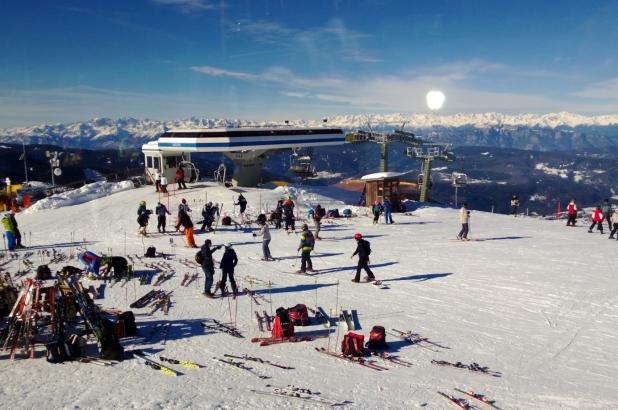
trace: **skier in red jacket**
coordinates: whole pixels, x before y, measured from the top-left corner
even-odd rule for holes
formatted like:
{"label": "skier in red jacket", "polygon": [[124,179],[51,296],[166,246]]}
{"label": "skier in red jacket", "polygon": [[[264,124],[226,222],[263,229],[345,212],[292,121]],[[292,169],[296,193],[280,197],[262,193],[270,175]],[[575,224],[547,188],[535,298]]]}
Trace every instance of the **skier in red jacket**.
{"label": "skier in red jacket", "polygon": [[574,200],[571,200],[567,207],[568,216],[568,220],[566,226],[575,226],[576,222],[577,212],[577,207]]}
{"label": "skier in red jacket", "polygon": [[603,233],[603,227],[604,215],[600,206],[597,206],[593,213],[592,219],[592,223],[590,227],[588,232],[591,233],[595,225],[597,225],[597,229],[599,230],[602,235]]}

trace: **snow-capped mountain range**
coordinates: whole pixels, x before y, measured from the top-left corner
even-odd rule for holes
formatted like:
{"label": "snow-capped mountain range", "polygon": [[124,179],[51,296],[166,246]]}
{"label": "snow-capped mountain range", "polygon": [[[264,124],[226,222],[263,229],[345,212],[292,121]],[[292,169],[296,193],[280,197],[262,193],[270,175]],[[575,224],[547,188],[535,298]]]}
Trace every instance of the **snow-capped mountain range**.
{"label": "snow-capped mountain range", "polygon": [[[594,134],[606,137],[618,136],[618,115],[586,116],[565,112],[545,114],[529,114],[511,115],[499,113],[460,114],[448,115],[419,114],[407,115],[399,114],[342,115],[328,118],[328,125],[352,129],[371,127],[377,129],[399,128],[405,123],[406,129],[414,131],[436,129],[472,129],[476,133],[482,130],[497,130],[501,133],[523,128],[549,131],[592,130]],[[268,126],[285,125],[283,121],[253,121],[234,119],[221,119],[191,118],[182,120],[164,121],[128,118],[115,119],[105,118],[96,118],[88,121],[65,124],[50,124],[28,127],[0,129],[0,141],[5,142],[40,144],[51,144],[87,148],[113,147],[120,145],[133,145],[146,142],[159,136],[165,129],[184,128],[201,128],[251,126]],[[314,120],[290,120],[289,124],[299,126],[315,126],[323,124],[322,118]],[[471,141],[466,140],[465,144],[470,145]],[[453,137],[452,133],[448,133],[447,137]]]}

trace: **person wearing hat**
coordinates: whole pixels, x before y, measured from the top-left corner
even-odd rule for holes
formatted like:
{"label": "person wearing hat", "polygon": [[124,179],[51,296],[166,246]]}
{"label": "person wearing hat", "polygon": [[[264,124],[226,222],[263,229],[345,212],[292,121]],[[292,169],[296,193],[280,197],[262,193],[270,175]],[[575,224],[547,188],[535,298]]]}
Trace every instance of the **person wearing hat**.
{"label": "person wearing hat", "polygon": [[313,268],[312,263],[310,256],[315,244],[315,240],[312,233],[309,229],[307,224],[303,224],[302,228],[302,232],[300,236],[300,243],[297,249],[298,251],[302,251],[301,254],[301,269],[297,273],[313,272]]}
{"label": "person wearing hat", "polygon": [[257,233],[252,233],[253,237],[261,236],[263,237],[262,242],[263,257],[262,260],[267,261],[271,261],[275,259],[271,255],[269,248],[269,244],[271,240],[271,235],[269,231],[269,227],[266,221],[260,221],[260,231]]}
{"label": "person wearing hat", "polygon": [[601,234],[603,234],[603,227],[604,215],[602,211],[601,206],[597,206],[595,210],[593,212],[592,219],[592,223],[590,227],[589,228],[588,233],[592,233],[593,231],[594,226],[596,225]]}
{"label": "person wearing hat", "polygon": [[201,255],[201,266],[203,271],[205,275],[204,295],[211,298],[214,296],[211,290],[213,284],[214,270],[214,266],[213,253],[222,247],[222,244],[211,248],[212,243],[210,239],[207,239],[202,247],[200,251]]}
{"label": "person wearing hat", "polygon": [[8,215],[13,225],[15,240],[15,248],[20,249],[20,248],[24,248],[26,247],[22,245],[22,238],[15,216],[15,211],[11,210]]}
{"label": "person wearing hat", "polygon": [[220,282],[220,287],[222,296],[226,296],[225,289],[227,280],[229,277],[234,299],[238,294],[237,285],[234,276],[234,269],[238,262],[238,259],[236,254],[230,243],[226,243],[224,246],[225,248],[224,253],[221,259],[220,266],[222,270],[222,278]]}
{"label": "person wearing hat", "polygon": [[376,199],[373,203],[372,207],[373,219],[373,224],[378,224],[379,219],[381,212],[382,214],[383,209],[382,205],[379,200]]}
{"label": "person wearing hat", "polygon": [[157,170],[155,176],[155,186],[156,192],[160,192],[161,188],[161,171],[159,170]]}
{"label": "person wearing hat", "polygon": [[146,209],[146,201],[140,201],[139,206],[137,212],[138,216],[137,221],[139,225],[138,234],[145,236],[147,235],[147,227],[149,220],[150,211]]}
{"label": "person wearing hat", "polygon": [[465,201],[460,209],[459,216],[462,227],[456,239],[468,241],[467,237],[469,230],[469,224],[470,212],[468,209],[468,205]]}
{"label": "person wearing hat", "polygon": [[[614,208],[612,213],[611,215],[612,229],[610,233],[609,239],[614,239],[614,235],[618,232],[618,208]],[[616,237],[617,241],[618,239],[618,234]]]}
{"label": "person wearing hat", "polygon": [[3,228],[5,232],[5,236],[7,239],[7,249],[12,252],[16,248],[15,229],[9,213],[8,212],[3,215],[1,222]]}
{"label": "person wearing hat", "polygon": [[361,233],[357,233],[353,236],[357,243],[357,247],[351,258],[358,255],[358,263],[355,278],[351,281],[359,284],[360,280],[360,273],[363,268],[367,274],[366,280],[369,282],[376,280],[374,275],[368,266],[370,261],[369,256],[371,252],[370,244],[367,240],[363,239]]}
{"label": "person wearing hat", "polygon": [[182,207],[179,211],[178,215],[179,221],[178,219],[177,230],[178,230],[181,224],[184,228],[184,232],[186,241],[186,247],[198,248],[194,240],[194,226],[188,213]]}
{"label": "person wearing hat", "polygon": [[577,208],[576,204],[574,200],[571,200],[567,207],[568,220],[567,221],[566,226],[571,226],[575,227],[576,223],[577,213]]}
{"label": "person wearing hat", "polygon": [[239,212],[240,218],[241,216],[241,221],[245,222],[244,221],[246,208],[247,206],[247,201],[245,197],[241,194],[239,194],[237,203],[234,203],[234,205],[238,205],[240,209]]}
{"label": "person wearing hat", "polygon": [[519,204],[519,199],[517,195],[513,195],[511,199],[511,210],[512,208],[511,215],[512,215],[516,217],[517,215],[518,208]]}

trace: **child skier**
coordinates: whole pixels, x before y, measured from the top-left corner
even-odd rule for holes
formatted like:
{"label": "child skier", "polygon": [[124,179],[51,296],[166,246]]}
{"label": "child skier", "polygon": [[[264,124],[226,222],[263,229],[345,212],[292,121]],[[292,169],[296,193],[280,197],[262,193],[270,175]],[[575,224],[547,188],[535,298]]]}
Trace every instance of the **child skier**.
{"label": "child skier", "polygon": [[367,282],[375,281],[375,277],[368,265],[370,261],[369,260],[369,256],[371,252],[370,246],[369,242],[363,239],[361,233],[357,233],[353,236],[357,243],[357,247],[355,251],[351,257],[352,258],[357,254],[359,258],[355,278],[351,281],[359,284],[360,280],[360,276],[361,268],[365,270],[367,274]]}
{"label": "child skier", "polygon": [[574,227],[576,223],[577,211],[577,207],[574,200],[571,200],[567,207],[568,218],[566,226],[572,226]]}
{"label": "child skier", "polygon": [[511,199],[511,206],[512,210],[511,215],[516,216],[517,216],[517,212],[519,204],[519,200],[517,196],[515,195],[513,195]]}
{"label": "child skier", "polygon": [[300,243],[297,249],[298,251],[302,251],[301,254],[301,269],[297,273],[313,272],[313,268],[312,263],[310,256],[315,244],[315,240],[312,233],[309,229],[307,224],[303,224],[302,228],[302,232],[300,236]]}
{"label": "child skier", "polygon": [[383,208],[379,200],[375,200],[373,203],[372,209],[373,215],[373,224],[378,224],[379,218]]}
{"label": "child skier", "polygon": [[588,233],[592,233],[592,231],[595,225],[596,225],[601,234],[603,234],[603,224],[604,216],[600,206],[597,206],[593,213],[592,218],[592,223],[590,227],[589,228]]}

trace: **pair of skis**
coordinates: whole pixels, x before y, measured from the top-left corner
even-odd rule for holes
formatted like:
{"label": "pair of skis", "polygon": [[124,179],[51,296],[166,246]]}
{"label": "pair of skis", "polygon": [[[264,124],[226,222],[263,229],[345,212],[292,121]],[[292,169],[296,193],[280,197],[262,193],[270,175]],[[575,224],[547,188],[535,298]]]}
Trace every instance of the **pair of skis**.
{"label": "pair of skis", "polygon": [[348,356],[338,353],[329,351],[324,348],[315,348],[315,350],[321,353],[353,363],[378,371],[390,370],[388,368],[377,364],[374,360],[368,360],[362,357]]}
{"label": "pair of skis", "polygon": [[170,273],[166,273],[168,274],[163,273],[159,275],[156,281],[153,285],[154,286],[159,286],[166,281],[170,279],[174,276],[174,273],[172,272]]}
{"label": "pair of skis", "polygon": [[268,314],[265,309],[263,312],[263,316],[257,311],[255,311],[256,319],[257,319],[258,327],[261,332],[270,331],[268,332],[272,331],[272,317],[268,315]]}
{"label": "pair of skis", "polygon": [[465,364],[461,362],[452,363],[447,361],[439,360],[432,360],[431,363],[436,365],[452,367],[469,370],[470,371],[489,375],[495,377],[501,377],[503,373],[499,372],[490,370],[487,366],[480,366],[479,364],[474,362],[470,364]]}
{"label": "pair of skis", "polygon": [[412,331],[403,331],[395,329],[392,329],[393,332],[387,332],[391,335],[397,337],[410,343],[414,345],[418,345],[421,347],[426,348],[433,351],[437,350],[430,349],[426,346],[422,345],[421,343],[429,344],[439,348],[446,349],[451,349],[448,347],[432,341],[425,337],[424,337],[417,333],[413,333]]}
{"label": "pair of skis", "polygon": [[395,355],[391,355],[385,352],[375,352],[373,351],[369,353],[373,357],[375,357],[392,363],[398,365],[406,367],[412,367],[413,363],[404,360]]}
{"label": "pair of skis", "polygon": [[226,333],[234,337],[240,338],[244,338],[244,337],[237,328],[231,325],[225,324],[218,321],[214,319],[211,320],[212,323],[208,323],[202,322],[200,325],[206,329],[213,330],[222,333]]}
{"label": "pair of skis", "polygon": [[251,339],[251,343],[258,343],[262,346],[267,346],[275,344],[286,343],[309,342],[315,340],[319,338],[324,338],[330,335],[327,333],[320,333],[322,334],[304,335],[300,335],[285,337],[276,338],[270,337],[256,337]]}
{"label": "pair of skis", "polygon": [[256,394],[280,397],[285,398],[290,398],[319,403],[320,404],[331,406],[341,406],[352,403],[349,401],[341,401],[323,397],[319,392],[315,392],[305,388],[300,388],[289,384],[287,387],[278,387],[271,385],[266,385],[265,387],[273,389],[268,391],[262,390],[258,390],[252,389],[251,391]]}
{"label": "pair of skis", "polygon": [[213,359],[226,364],[232,366],[250,373],[260,378],[261,379],[270,379],[270,377],[268,376],[262,375],[257,372],[243,362],[219,358],[217,357],[213,357]]}
{"label": "pair of skis", "polygon": [[259,358],[260,357],[249,356],[245,354],[241,356],[234,355],[228,354],[224,354],[225,357],[230,358],[240,359],[243,360],[256,362],[262,364],[268,365],[282,369],[287,370],[291,370],[295,368],[287,366],[286,366],[271,362],[271,361]]}
{"label": "pair of skis", "polygon": [[[495,400],[490,400],[482,394],[471,391],[465,391],[461,389],[455,388],[454,390],[463,394],[471,398],[489,406],[497,410],[502,410],[497,406],[495,404]],[[471,405],[466,399],[462,398],[457,398],[450,394],[439,391],[437,393],[444,397],[448,400],[453,404],[462,409],[467,410],[474,408],[475,406]]]}

